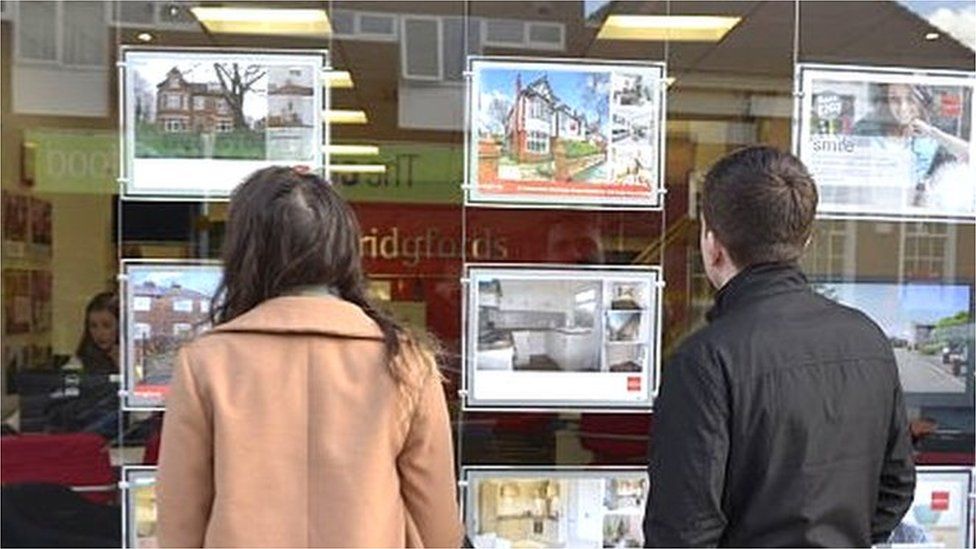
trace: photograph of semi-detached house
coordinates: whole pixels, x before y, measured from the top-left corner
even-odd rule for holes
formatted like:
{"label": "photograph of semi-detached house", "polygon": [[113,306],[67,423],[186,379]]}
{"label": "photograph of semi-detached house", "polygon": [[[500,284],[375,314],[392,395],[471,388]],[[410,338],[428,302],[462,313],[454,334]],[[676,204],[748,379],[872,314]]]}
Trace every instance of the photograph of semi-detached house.
{"label": "photograph of semi-detached house", "polygon": [[126,268],[127,280],[125,357],[127,362],[129,402],[132,407],[161,405],[165,397],[167,387],[172,376],[176,354],[182,344],[209,328],[209,319],[211,300],[218,286],[221,274],[220,267],[211,265],[173,265],[129,264]]}
{"label": "photograph of semi-detached house", "polygon": [[656,182],[657,135],[658,97],[654,91],[660,79],[659,68],[625,68],[614,65],[576,65],[553,63],[504,62],[484,59],[473,62],[474,102],[472,152],[477,159],[469,175],[478,196],[505,195],[512,201],[608,203],[618,200],[649,195]]}

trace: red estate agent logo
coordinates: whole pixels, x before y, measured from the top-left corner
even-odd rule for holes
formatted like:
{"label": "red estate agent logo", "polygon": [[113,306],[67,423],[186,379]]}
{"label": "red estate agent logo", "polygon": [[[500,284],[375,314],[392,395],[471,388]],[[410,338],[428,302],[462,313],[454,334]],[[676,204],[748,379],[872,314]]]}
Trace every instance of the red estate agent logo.
{"label": "red estate agent logo", "polygon": [[946,491],[933,491],[931,497],[931,502],[930,506],[933,511],[945,511],[949,509],[950,494]]}
{"label": "red estate agent logo", "polygon": [[627,378],[627,391],[631,392],[641,391],[641,378],[632,376]]}

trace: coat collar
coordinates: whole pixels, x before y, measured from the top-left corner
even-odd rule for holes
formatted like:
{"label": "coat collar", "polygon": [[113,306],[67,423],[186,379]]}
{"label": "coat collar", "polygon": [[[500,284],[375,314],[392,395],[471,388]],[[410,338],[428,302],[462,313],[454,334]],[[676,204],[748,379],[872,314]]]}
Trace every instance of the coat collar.
{"label": "coat collar", "polygon": [[737,274],[718,291],[715,297],[715,304],[708,312],[706,316],[709,321],[713,321],[731,310],[762,298],[782,293],[809,290],[808,280],[796,264],[790,263],[765,263],[748,267]]}
{"label": "coat collar", "polygon": [[362,339],[383,339],[383,335],[378,325],[359,307],[341,299],[325,295],[293,295],[270,299],[232,320],[214,328],[208,333],[242,333],[311,334]]}

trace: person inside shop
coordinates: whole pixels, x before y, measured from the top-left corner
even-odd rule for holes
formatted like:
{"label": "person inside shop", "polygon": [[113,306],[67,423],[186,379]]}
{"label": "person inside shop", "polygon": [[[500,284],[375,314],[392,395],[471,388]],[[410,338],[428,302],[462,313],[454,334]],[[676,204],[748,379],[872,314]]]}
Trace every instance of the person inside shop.
{"label": "person inside shop", "polygon": [[817,187],[804,165],[794,156],[771,147],[757,146],[739,150],[718,161],[705,176],[700,241],[706,276],[718,290],[705,327],[686,339],[662,370],[662,382],[655,406],[655,424],[649,469],[651,491],[643,524],[648,546],[735,546],[860,547],[885,542],[912,503],[915,480],[909,425],[891,345],[881,329],[864,314],[814,293],[797,263],[810,237],[818,199]]}
{"label": "person inside shop", "polygon": [[[934,114],[938,109],[934,95],[928,86],[895,83],[875,86],[873,102],[877,107],[874,113],[854,125],[855,135],[875,136],[898,139],[911,150],[911,174],[914,187],[911,205],[920,207],[972,208],[972,182],[956,168],[969,162],[969,144],[964,140],[940,129],[933,121]],[[960,183],[967,188],[958,189]],[[969,196],[968,201],[959,199]]]}
{"label": "person inside shop", "polygon": [[425,336],[407,330],[368,301],[360,251],[360,228],[351,210],[327,181],[316,175],[273,166],[253,173],[236,189],[231,198],[222,256],[224,274],[211,308],[212,330],[179,350],[164,416],[157,489],[158,539],[162,547],[363,547],[457,547],[463,539],[457,504],[450,422],[434,346]]}
{"label": "person inside shop", "polygon": [[86,373],[113,374],[119,373],[119,308],[117,296],[112,291],[96,294],[88,303],[85,310],[85,321],[75,355],[61,368],[65,371],[82,371]]}

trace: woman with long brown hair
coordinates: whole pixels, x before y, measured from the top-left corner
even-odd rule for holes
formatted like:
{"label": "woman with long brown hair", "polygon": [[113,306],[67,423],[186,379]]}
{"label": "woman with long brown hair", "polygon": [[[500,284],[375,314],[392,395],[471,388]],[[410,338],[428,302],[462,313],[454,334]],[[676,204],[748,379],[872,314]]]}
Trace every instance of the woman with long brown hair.
{"label": "woman with long brown hair", "polygon": [[315,547],[330,546],[437,547],[458,546],[461,538],[449,420],[441,381],[432,348],[368,302],[360,255],[360,231],[351,210],[326,181],[314,175],[274,166],[254,173],[235,192],[231,199],[223,252],[224,276],[211,309],[213,329],[181,350],[166,407],[157,491],[159,539],[162,546],[187,547],[216,546]]}

